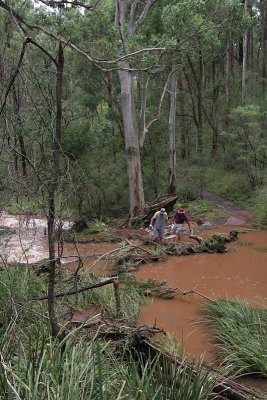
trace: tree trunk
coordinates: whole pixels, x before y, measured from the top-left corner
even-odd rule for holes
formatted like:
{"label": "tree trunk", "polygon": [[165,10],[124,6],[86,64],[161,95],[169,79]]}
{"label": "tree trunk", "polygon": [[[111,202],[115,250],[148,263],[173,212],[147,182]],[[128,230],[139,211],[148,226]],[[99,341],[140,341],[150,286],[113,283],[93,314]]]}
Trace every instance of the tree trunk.
{"label": "tree trunk", "polygon": [[204,74],[203,57],[202,59],[201,49],[199,52],[199,68],[198,89],[197,97],[198,117],[198,126],[197,130],[198,146],[198,154],[201,158],[203,151],[203,123],[202,102],[202,98],[203,86]]}
{"label": "tree trunk", "polygon": [[125,144],[125,149],[127,160],[127,167],[129,187],[129,214],[130,220],[143,211],[145,206],[143,185],[141,169],[141,165],[139,141],[139,137],[136,118],[136,114],[134,94],[134,78],[132,72],[128,70],[130,67],[127,62],[119,62],[119,77],[121,92],[121,98],[123,121]]}
{"label": "tree trunk", "polygon": [[56,270],[57,261],[55,249],[56,242],[55,225],[55,198],[59,183],[59,177],[60,173],[59,168],[60,164],[62,119],[62,86],[64,63],[64,57],[62,45],[60,38],[58,38],[58,56],[57,60],[56,89],[56,125],[53,140],[53,170],[51,174],[51,180],[48,191],[48,233],[49,255],[49,263],[50,269],[48,287],[48,304],[49,320],[50,320],[52,336],[58,336],[60,329],[55,311],[54,295]]}
{"label": "tree trunk", "polygon": [[[128,60],[122,60],[118,62],[119,70],[119,77],[121,93],[121,98],[126,157],[127,159],[127,168],[129,187],[129,224],[133,218],[143,211],[145,207],[143,183],[142,177],[140,151],[139,136],[136,115],[136,110],[134,94],[134,77],[129,64]],[[119,30],[121,38],[121,44],[117,51],[118,57],[125,55],[125,50],[128,38],[134,35],[136,31],[146,18],[153,3],[151,0],[147,0],[142,3],[143,9],[140,13],[140,6],[139,1],[133,1],[129,8],[126,0],[115,0],[115,25]],[[127,23],[126,19],[126,15],[129,11],[129,19]]]}
{"label": "tree trunk", "polygon": [[110,110],[111,115],[113,116],[112,118],[111,125],[113,141],[112,142],[112,152],[115,165],[117,162],[117,155],[115,141],[115,109],[113,100],[114,94],[112,79],[112,72],[109,72],[108,75],[107,87],[109,95],[108,99],[108,103]]}
{"label": "tree trunk", "polygon": [[175,138],[176,132],[176,97],[177,81],[177,77],[176,66],[173,64],[172,69],[171,85],[170,92],[170,99],[169,122],[169,180],[168,193],[171,194],[175,193],[176,189],[176,136]]}
{"label": "tree trunk", "polygon": [[231,42],[229,42],[227,47],[226,54],[226,69],[225,88],[225,92],[226,102],[228,103],[230,99],[230,89],[232,77],[233,67],[233,43]]}
{"label": "tree trunk", "polygon": [[[253,58],[254,54],[254,48],[253,39],[254,35],[253,26],[251,26],[248,31],[247,36],[247,66],[252,72],[254,67],[254,62]],[[249,14],[251,19],[253,19],[253,9],[252,4],[250,1],[247,6],[248,12]]]}
{"label": "tree trunk", "polygon": [[219,143],[218,121],[218,97],[219,91],[216,73],[216,64],[213,60],[212,67],[212,84],[213,88],[212,103],[212,122],[213,120],[212,127],[213,132],[212,143],[212,154],[215,155],[218,153]]}
{"label": "tree trunk", "polygon": [[180,135],[181,141],[181,146],[180,144],[181,150],[181,157],[182,159],[186,159],[187,155],[187,145],[186,140],[188,132],[186,121],[185,112],[185,94],[187,89],[186,80],[182,77],[181,84],[181,88],[182,90],[180,96],[180,101],[181,121],[180,125],[181,133],[181,137]]}
{"label": "tree trunk", "polygon": [[262,0],[260,1],[261,21],[261,50],[262,48],[261,55],[261,65],[262,85],[262,89],[265,94],[267,83],[267,64],[266,66],[267,60],[267,0]]}
{"label": "tree trunk", "polygon": [[224,122],[225,128],[227,129],[229,125],[229,117],[230,103],[231,89],[230,91],[232,81],[233,63],[233,43],[229,42],[227,46],[226,52],[226,56],[225,81],[225,99],[226,105],[225,109]]}
{"label": "tree trunk", "polygon": [[22,130],[23,132],[23,126],[20,113],[20,99],[19,90],[18,86],[16,91],[16,85],[14,85],[12,90],[13,96],[13,103],[15,115],[15,128],[14,130],[19,142],[20,151],[21,167],[22,175],[25,179],[27,176],[26,163],[27,157],[26,152],[23,135]]}
{"label": "tree trunk", "polygon": [[[241,85],[242,97],[242,101],[244,101],[245,94],[246,88],[246,77],[247,59],[248,33],[246,32],[243,37],[243,51],[242,70],[242,81]],[[247,12],[247,0],[244,0],[244,8],[246,14]]]}

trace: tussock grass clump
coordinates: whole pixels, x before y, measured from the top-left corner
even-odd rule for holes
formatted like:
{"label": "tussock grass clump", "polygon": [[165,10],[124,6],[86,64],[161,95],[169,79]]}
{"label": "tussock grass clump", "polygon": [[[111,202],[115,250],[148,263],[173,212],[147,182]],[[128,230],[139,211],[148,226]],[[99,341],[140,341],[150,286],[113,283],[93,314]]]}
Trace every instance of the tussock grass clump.
{"label": "tussock grass clump", "polygon": [[262,309],[252,309],[245,301],[237,300],[233,301],[221,299],[211,302],[206,302],[203,309],[206,321],[211,328],[219,348],[218,357],[222,360],[237,373],[254,373],[267,374],[267,311],[266,307]]}
{"label": "tussock grass clump", "polygon": [[[75,295],[69,296],[68,301],[76,307],[85,308],[92,304],[99,306],[107,318],[112,319],[116,319],[116,302],[114,289],[113,285],[107,285],[102,287],[97,288],[80,293],[77,298]],[[133,281],[123,279],[121,275],[120,280],[119,296],[120,298],[121,308],[120,312],[121,318],[130,323],[135,323],[139,316],[141,305],[145,303],[145,298],[140,289],[135,285]],[[99,281],[99,278],[96,278],[91,274],[85,271],[81,274],[79,286],[84,286],[93,284]]]}
{"label": "tussock grass clump", "polygon": [[[101,339],[100,327],[93,332],[83,327],[67,331],[63,341],[51,338],[45,301],[32,302],[32,296],[37,297],[46,285],[41,276],[37,276],[31,271],[21,267],[18,269],[12,268],[1,272],[1,284],[0,299],[2,323],[0,331],[0,398],[6,400],[23,399],[28,400],[53,399],[66,400],[121,400],[125,399],[146,400],[160,400],[164,399],[175,400],[202,400],[213,399],[212,390],[215,384],[215,377],[200,365],[196,365],[197,373],[191,373],[183,362],[178,366],[156,357],[137,357],[137,352],[133,354],[133,341],[129,342],[120,340],[116,343]],[[63,302],[78,301],[99,304],[111,313],[115,312],[114,292],[111,285],[79,294],[66,297]],[[139,311],[139,303],[143,298],[141,290],[125,278],[121,283],[120,294],[123,314],[129,318],[134,319]],[[80,275],[82,285],[93,281],[93,277]]]}
{"label": "tussock grass clump", "polygon": [[151,339],[151,342],[154,344],[164,352],[166,352],[172,355],[172,356],[183,357],[185,356],[185,351],[184,346],[182,340],[178,340],[174,338],[171,334],[167,333],[163,336],[157,337]]}
{"label": "tussock grass clump", "polygon": [[6,326],[15,318],[17,322],[22,321],[26,325],[28,319],[32,319],[32,311],[40,311],[44,306],[43,304],[35,303],[30,303],[31,299],[40,295],[40,293],[46,289],[46,285],[44,281],[33,272],[25,267],[19,265],[17,266],[10,266],[1,270],[0,277],[0,315],[1,325]]}
{"label": "tussock grass clump", "polygon": [[[196,374],[187,370],[183,362],[178,366],[156,357],[133,356],[130,350],[126,349],[120,353],[115,353],[111,342],[96,339],[89,340],[79,329],[69,333],[62,342],[52,339],[46,326],[37,322],[32,328],[31,335],[27,336],[17,330],[17,326],[14,323],[4,337],[0,337],[1,358],[0,379],[0,387],[1,399],[9,400],[20,399],[38,400],[42,399],[79,400],[120,400],[125,399],[145,400],[149,399],[158,400],[166,399],[173,400],[200,400],[215,399],[211,392],[215,384],[214,376],[200,365],[195,366]],[[20,335],[16,351],[10,351],[9,345],[13,335]]]}

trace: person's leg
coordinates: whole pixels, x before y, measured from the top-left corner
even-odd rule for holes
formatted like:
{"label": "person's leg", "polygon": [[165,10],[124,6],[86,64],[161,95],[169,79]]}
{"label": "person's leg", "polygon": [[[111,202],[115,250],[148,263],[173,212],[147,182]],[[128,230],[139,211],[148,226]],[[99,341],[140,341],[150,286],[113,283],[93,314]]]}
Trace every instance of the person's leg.
{"label": "person's leg", "polygon": [[180,234],[182,226],[181,224],[176,224],[176,242],[178,242],[182,239],[181,238]]}
{"label": "person's leg", "polygon": [[159,229],[159,242],[162,242],[163,241],[164,233],[164,229]]}
{"label": "person's leg", "polygon": [[159,237],[159,230],[156,228],[154,228],[154,238],[155,242],[158,242],[160,240]]}

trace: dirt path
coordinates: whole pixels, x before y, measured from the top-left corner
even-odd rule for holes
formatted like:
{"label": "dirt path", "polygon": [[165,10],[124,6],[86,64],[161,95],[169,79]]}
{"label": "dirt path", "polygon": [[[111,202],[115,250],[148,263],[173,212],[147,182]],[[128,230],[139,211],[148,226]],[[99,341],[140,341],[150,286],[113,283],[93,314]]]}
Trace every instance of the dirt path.
{"label": "dirt path", "polygon": [[255,220],[254,216],[247,210],[238,205],[233,202],[223,198],[220,196],[208,191],[202,191],[202,196],[214,204],[218,207],[221,208],[230,214],[230,216],[224,225],[243,225],[250,226],[254,224]]}

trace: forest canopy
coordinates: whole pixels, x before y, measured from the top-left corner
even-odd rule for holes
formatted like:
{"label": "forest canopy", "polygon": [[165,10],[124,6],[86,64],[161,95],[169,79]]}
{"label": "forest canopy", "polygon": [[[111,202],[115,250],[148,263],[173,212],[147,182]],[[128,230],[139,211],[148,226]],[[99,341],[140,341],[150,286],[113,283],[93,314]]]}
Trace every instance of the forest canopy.
{"label": "forest canopy", "polygon": [[[266,193],[265,182],[267,156],[266,121],[267,0],[233,0],[129,1],[123,0],[61,1],[0,1],[1,29],[0,69],[1,103],[1,200],[3,207],[18,203],[46,210],[47,199],[54,191],[56,212],[74,217],[85,215],[100,218],[129,212],[130,219],[141,213],[146,203],[165,194],[179,193],[182,198],[197,196],[198,189],[204,186],[250,205],[250,201],[258,201],[261,220],[266,218],[262,203]],[[218,176],[223,176],[225,190],[217,187]],[[232,172],[237,176],[236,182],[230,185]]]}

